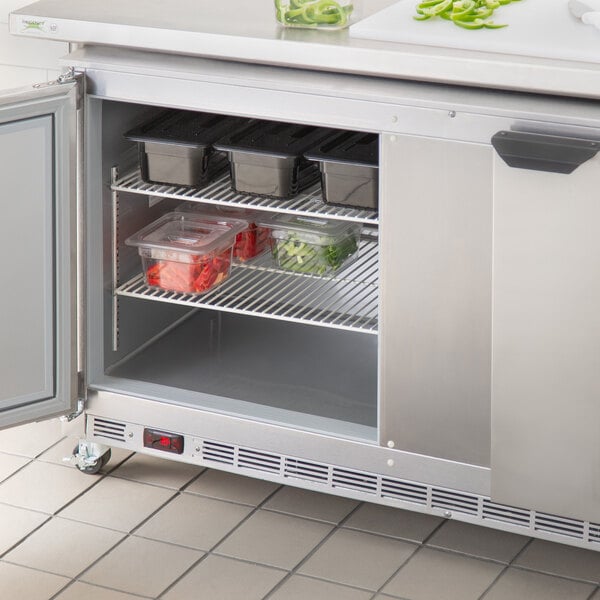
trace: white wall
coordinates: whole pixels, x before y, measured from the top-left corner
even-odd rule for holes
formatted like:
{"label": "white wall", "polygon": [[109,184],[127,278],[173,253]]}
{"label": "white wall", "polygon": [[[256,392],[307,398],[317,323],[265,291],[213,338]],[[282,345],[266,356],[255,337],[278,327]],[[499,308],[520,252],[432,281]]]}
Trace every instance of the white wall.
{"label": "white wall", "polygon": [[11,88],[55,79],[59,71],[58,58],[65,55],[68,50],[68,44],[13,36],[8,33],[8,13],[33,2],[33,0],[0,0],[0,89]]}

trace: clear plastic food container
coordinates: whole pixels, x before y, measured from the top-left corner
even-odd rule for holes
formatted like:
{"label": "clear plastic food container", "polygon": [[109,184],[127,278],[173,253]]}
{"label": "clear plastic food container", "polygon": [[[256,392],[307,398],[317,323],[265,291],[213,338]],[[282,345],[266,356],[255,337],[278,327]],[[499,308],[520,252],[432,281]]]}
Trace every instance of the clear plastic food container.
{"label": "clear plastic food container", "polygon": [[337,30],[345,28],[360,18],[361,0],[274,0],[277,21],[285,27],[308,28],[314,29]]}
{"label": "clear plastic food container", "polygon": [[258,224],[271,230],[271,247],[273,258],[279,267],[292,272],[317,275],[325,275],[336,271],[353,260],[358,256],[360,236],[362,228],[360,224],[291,215],[277,215]]}
{"label": "clear plastic food container", "polygon": [[145,281],[147,285],[174,292],[201,294],[213,289],[227,279],[230,272],[233,246],[239,229],[234,226],[216,223],[208,223],[195,215],[175,212],[165,215],[126,240],[127,245],[137,247],[142,260]]}
{"label": "clear plastic food container", "polygon": [[207,219],[213,219],[220,223],[236,220],[244,222],[244,228],[237,233],[233,253],[234,257],[243,263],[264,253],[269,248],[269,230],[256,225],[256,221],[265,218],[264,213],[248,209],[233,207],[206,205],[194,202],[186,202],[179,206],[175,211],[196,214]]}

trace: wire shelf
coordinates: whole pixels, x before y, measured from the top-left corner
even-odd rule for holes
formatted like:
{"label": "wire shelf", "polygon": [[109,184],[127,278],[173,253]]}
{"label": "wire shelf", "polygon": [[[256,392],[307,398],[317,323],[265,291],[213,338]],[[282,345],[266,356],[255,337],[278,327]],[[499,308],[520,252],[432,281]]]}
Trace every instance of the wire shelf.
{"label": "wire shelf", "polygon": [[228,280],[213,290],[201,295],[166,291],[148,286],[144,282],[143,274],[139,274],[116,289],[117,295],[178,304],[200,308],[209,308],[222,311],[327,327],[376,334],[378,329],[378,256],[377,243],[370,240],[363,240],[356,260],[336,273],[334,278],[292,273],[272,267],[269,255],[264,255],[251,264],[234,263]]}
{"label": "wire shelf", "polygon": [[200,188],[147,183],[142,180],[140,171],[136,168],[120,177],[110,186],[113,191],[118,191],[188,201],[200,201],[205,203],[256,209],[267,211],[310,216],[318,215],[324,218],[333,218],[341,220],[378,225],[378,212],[370,210],[365,210],[329,205],[323,202],[320,186],[316,185],[288,200],[275,199],[239,193],[232,189],[230,175],[224,175],[208,186]]}

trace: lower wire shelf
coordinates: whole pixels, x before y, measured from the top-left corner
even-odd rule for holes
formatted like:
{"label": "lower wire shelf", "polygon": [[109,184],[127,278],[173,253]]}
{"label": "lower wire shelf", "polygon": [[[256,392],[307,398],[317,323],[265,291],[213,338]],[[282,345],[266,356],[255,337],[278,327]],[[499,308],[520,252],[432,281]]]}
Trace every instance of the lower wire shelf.
{"label": "lower wire shelf", "polygon": [[229,278],[221,285],[213,290],[201,295],[166,291],[146,285],[143,274],[138,274],[116,289],[117,295],[178,304],[192,307],[213,309],[222,311],[373,334],[378,332],[378,260],[377,243],[369,240],[362,240],[358,258],[331,277],[323,277],[292,273],[272,267],[269,256],[261,257],[249,264],[234,263]]}

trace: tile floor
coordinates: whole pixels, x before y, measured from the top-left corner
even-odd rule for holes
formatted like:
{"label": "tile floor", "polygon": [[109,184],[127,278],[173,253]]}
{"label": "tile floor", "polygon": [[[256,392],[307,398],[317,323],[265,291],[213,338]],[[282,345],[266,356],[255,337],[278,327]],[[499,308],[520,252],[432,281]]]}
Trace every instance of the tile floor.
{"label": "tile floor", "polygon": [[141,598],[171,600],[600,600],[600,554],[432,517],[268,483],[113,449],[113,459],[98,476],[84,475],[61,461],[74,448],[75,440],[62,435],[58,420],[0,432],[0,598],[20,598],[24,600],[133,600]]}

